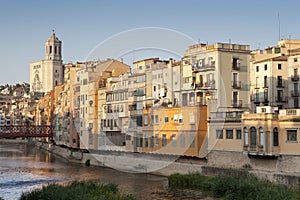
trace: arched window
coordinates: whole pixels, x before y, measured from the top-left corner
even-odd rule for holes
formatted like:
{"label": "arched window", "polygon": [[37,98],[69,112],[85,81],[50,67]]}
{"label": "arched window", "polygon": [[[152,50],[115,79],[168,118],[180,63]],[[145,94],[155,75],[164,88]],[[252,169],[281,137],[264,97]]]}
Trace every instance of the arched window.
{"label": "arched window", "polygon": [[273,146],[278,146],[279,145],[278,138],[278,129],[276,126],[273,131]]}
{"label": "arched window", "polygon": [[55,84],[56,87],[58,83],[58,82],[56,79]]}
{"label": "arched window", "polygon": [[247,127],[244,127],[244,144],[245,146],[249,145],[248,138],[248,131]]}
{"label": "arched window", "polygon": [[265,142],[265,135],[262,127],[259,128],[260,138],[260,145],[263,146],[264,146]]}
{"label": "arched window", "polygon": [[250,130],[250,145],[252,146],[256,146],[257,143],[256,138],[256,128],[255,127],[251,127]]}

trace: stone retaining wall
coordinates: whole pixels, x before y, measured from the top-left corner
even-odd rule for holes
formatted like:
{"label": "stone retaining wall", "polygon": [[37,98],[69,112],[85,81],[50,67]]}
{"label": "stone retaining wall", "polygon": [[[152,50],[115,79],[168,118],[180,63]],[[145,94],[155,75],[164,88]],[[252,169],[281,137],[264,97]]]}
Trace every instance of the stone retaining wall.
{"label": "stone retaining wall", "polygon": [[250,158],[242,153],[236,152],[210,152],[207,157],[207,160],[201,159],[182,157],[180,158],[173,156],[143,153],[143,154],[138,153],[103,151],[88,153],[77,151],[73,151],[69,149],[44,143],[37,143],[37,146],[50,152],[66,159],[71,162],[94,165],[94,166],[109,167],[122,171],[138,173],[148,173],[166,176],[176,173],[185,174],[198,172],[200,174],[213,176],[222,174],[227,175],[237,175],[241,176],[251,174],[263,179],[266,179],[272,182],[289,185],[296,186],[300,183],[300,174],[294,173],[300,171],[300,157],[290,156],[283,156],[279,158]]}

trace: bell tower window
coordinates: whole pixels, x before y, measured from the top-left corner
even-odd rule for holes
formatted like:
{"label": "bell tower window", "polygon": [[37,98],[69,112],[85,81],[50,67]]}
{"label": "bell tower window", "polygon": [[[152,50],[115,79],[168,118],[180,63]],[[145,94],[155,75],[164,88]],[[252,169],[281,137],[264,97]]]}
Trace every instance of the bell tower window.
{"label": "bell tower window", "polygon": [[50,46],[49,48],[49,52],[51,55],[52,51],[52,46]]}

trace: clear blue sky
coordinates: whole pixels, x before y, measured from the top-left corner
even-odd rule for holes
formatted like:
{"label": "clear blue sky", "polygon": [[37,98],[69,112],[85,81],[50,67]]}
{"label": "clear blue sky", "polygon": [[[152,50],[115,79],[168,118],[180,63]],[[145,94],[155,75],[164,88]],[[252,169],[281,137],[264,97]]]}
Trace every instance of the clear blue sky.
{"label": "clear blue sky", "polygon": [[[207,1],[197,0],[153,0],[149,1],[143,0],[98,1],[86,0],[53,0],[49,1],[35,0],[0,0],[0,7],[0,51],[1,65],[0,84],[10,84],[29,80],[29,63],[44,59],[45,50],[44,45],[47,38],[51,35],[52,29],[55,29],[56,34],[63,42],[63,62],[74,61],[83,61],[89,53],[95,46],[111,36],[130,29],[146,27],[159,27],[176,30],[204,43],[227,42],[247,44],[253,49],[276,45],[279,36],[278,27],[278,13],[280,13],[281,35],[287,38],[300,39],[300,16],[299,12],[300,6],[300,0],[254,0],[250,1],[234,0],[211,0]],[[148,57],[153,57],[150,50]],[[179,42],[174,39],[174,43]]]}

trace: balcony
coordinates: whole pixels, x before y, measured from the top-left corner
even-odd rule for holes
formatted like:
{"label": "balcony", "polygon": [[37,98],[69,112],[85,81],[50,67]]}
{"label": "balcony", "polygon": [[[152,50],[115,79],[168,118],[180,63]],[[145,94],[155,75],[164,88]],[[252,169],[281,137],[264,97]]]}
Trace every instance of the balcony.
{"label": "balcony", "polygon": [[233,100],[231,105],[233,106],[231,107],[238,108],[242,107],[242,100]]}
{"label": "balcony", "polygon": [[292,75],[291,78],[292,81],[298,81],[299,79],[299,75]]}
{"label": "balcony", "polygon": [[260,102],[259,97],[258,99],[257,97],[253,99],[254,104],[260,104]]}
{"label": "balcony", "polygon": [[209,64],[204,64],[200,66],[196,65],[197,66],[192,66],[192,71],[195,72],[205,71],[214,70],[215,68],[215,62],[213,61]]}
{"label": "balcony", "polygon": [[263,146],[261,145],[251,145],[249,146],[244,146],[244,150],[247,151],[248,151],[249,154],[260,154],[264,153],[263,148]]}
{"label": "balcony", "polygon": [[291,90],[291,96],[294,97],[299,97],[299,93],[298,90]]}
{"label": "balcony", "polygon": [[241,87],[241,81],[232,81],[232,87],[235,89],[240,89]]}
{"label": "balcony", "polygon": [[205,90],[210,89],[214,89],[215,87],[215,80],[211,80],[207,82],[206,81],[203,85],[203,83],[195,84],[195,89],[207,89]]}
{"label": "balcony", "polygon": [[268,104],[269,102],[269,101],[266,97],[263,101],[263,104]]}
{"label": "balcony", "polygon": [[263,88],[268,88],[268,84],[266,83],[264,83],[263,86]]}
{"label": "balcony", "polygon": [[234,122],[240,122],[241,120],[242,114],[243,112],[238,111],[234,111],[232,112],[211,112],[210,115],[210,121],[219,121],[217,122],[221,121]]}

